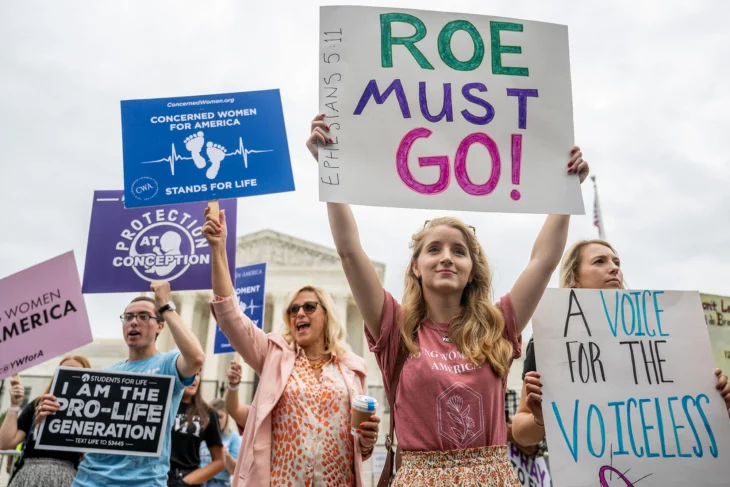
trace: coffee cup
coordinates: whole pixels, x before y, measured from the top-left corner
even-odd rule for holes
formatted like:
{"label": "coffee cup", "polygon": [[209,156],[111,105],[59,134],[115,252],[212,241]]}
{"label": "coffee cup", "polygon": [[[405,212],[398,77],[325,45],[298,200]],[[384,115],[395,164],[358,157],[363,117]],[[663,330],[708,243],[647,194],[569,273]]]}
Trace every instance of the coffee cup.
{"label": "coffee cup", "polygon": [[361,436],[357,431],[360,427],[361,423],[370,421],[370,417],[375,414],[378,404],[377,400],[369,396],[363,395],[358,395],[353,398],[352,402],[351,433],[355,436]]}

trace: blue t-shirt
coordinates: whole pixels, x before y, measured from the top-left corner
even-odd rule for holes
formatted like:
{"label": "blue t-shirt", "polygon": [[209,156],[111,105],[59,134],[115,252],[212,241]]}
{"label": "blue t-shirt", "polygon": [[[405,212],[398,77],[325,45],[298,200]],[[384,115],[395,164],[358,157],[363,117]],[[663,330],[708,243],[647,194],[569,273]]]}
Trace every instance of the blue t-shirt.
{"label": "blue t-shirt", "polygon": [[151,487],[166,486],[170,467],[170,436],[175,416],[182,398],[184,388],[194,382],[194,376],[181,381],[175,364],[180,353],[178,350],[165,353],[160,353],[146,359],[130,362],[126,360],[110,366],[107,370],[174,376],[175,378],[167,425],[160,457],[103,454],[97,453],[88,453],[80,464],[72,487],[96,487],[100,486],[117,487]]}
{"label": "blue t-shirt", "polygon": [[[226,435],[221,432],[221,438],[223,446],[225,447],[233,458],[237,459],[239,454],[242,439],[236,432],[232,431]],[[212,459],[210,452],[204,440],[200,447],[200,467],[202,468],[211,463]],[[230,485],[231,474],[224,468],[224,470],[213,478],[226,482],[226,485]]]}

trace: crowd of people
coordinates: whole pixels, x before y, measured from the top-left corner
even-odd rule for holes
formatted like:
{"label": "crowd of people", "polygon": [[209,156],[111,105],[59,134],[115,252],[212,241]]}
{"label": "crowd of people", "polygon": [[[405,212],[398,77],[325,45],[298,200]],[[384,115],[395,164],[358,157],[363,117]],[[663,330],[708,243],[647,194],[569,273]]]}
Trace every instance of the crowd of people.
{"label": "crowd of people", "polygon": [[[49,389],[23,407],[24,389],[17,379],[11,386],[11,405],[0,430],[0,449],[11,449],[22,443],[22,454],[16,463],[10,487],[43,486],[51,487],[200,485],[217,486],[365,486],[363,462],[371,457],[379,437],[380,419],[377,413],[351,425],[353,399],[369,392],[365,360],[353,352],[329,292],[314,284],[293,290],[284,311],[281,330],[265,334],[240,309],[228,266],[226,214],[207,208],[203,233],[212,251],[212,314],[235,350],[260,378],[252,404],[241,404],[238,391],[242,375],[241,364],[231,363],[225,397],[207,405],[200,392],[200,371],[206,358],[199,342],[174,309],[169,282],[152,283],[153,298],[136,297],[121,314],[122,330],[130,355],[110,370],[174,376],[174,392],[160,457],[36,450],[32,442],[38,426],[61,407]],[[455,218],[444,217],[426,221],[409,242],[413,253],[405,274],[405,291],[400,302],[383,288],[371,261],[361,244],[357,224],[348,204],[326,204],[333,240],[363,322],[366,338],[380,368],[392,416],[385,447],[392,452],[394,426],[399,450],[394,462],[387,461],[383,482],[396,486],[520,486],[507,454],[508,440],[527,456],[540,456],[546,449],[540,373],[537,369],[532,338],[526,347],[522,393],[506,390],[506,378],[512,363],[522,352],[522,334],[560,261],[561,288],[625,288],[619,254],[604,240],[578,241],[565,254],[570,216],[549,214],[535,240],[527,266],[507,294],[492,302],[492,277],[487,257],[474,228]],[[325,115],[316,116],[306,145],[314,158],[331,142]],[[590,170],[579,147],[572,147],[566,155],[566,173],[584,182]],[[157,336],[167,325],[178,349],[164,354],[156,349]],[[715,370],[718,391],[730,409],[730,386],[723,372]],[[84,356],[66,356],[59,365],[91,368]],[[465,390],[481,399],[473,405],[464,404]],[[448,417],[460,427],[444,428]]]}

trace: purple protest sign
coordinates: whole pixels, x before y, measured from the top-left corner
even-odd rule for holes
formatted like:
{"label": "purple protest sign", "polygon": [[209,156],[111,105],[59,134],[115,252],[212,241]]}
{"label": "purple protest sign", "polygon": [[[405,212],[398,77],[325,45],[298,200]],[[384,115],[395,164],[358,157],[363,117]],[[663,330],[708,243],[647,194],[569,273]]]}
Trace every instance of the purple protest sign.
{"label": "purple protest sign", "polygon": [[0,280],[0,380],[92,342],[92,335],[84,299],[81,292],[78,272],[73,252],[68,252]]}
{"label": "purple protest sign", "polygon": [[[95,191],[91,219],[82,291],[86,293],[140,292],[149,290],[150,282],[159,280],[170,281],[173,291],[211,289],[211,254],[209,245],[202,234],[203,216],[207,203],[200,202],[134,209],[124,209],[123,191],[115,191]],[[220,209],[225,210],[229,235],[236,236],[236,200],[220,200]],[[234,276],[235,262],[235,237],[227,240],[230,274]]]}

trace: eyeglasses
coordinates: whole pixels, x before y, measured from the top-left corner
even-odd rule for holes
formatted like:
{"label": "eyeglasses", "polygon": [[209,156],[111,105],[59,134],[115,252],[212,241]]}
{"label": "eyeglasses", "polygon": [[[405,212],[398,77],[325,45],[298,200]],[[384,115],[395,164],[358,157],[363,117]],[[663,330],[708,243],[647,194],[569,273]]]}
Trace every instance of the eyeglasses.
{"label": "eyeglasses", "polygon": [[292,304],[287,311],[287,314],[290,316],[298,314],[299,310],[302,309],[304,310],[305,314],[310,315],[315,312],[320,303],[315,301],[308,301],[301,305],[297,304]]}
{"label": "eyeglasses", "polygon": [[[476,235],[476,229],[474,226],[470,225],[466,225],[467,227],[471,229],[474,235]],[[427,220],[424,222],[423,229],[424,229],[428,226],[431,221],[432,220]]]}
{"label": "eyeglasses", "polygon": [[154,316],[149,313],[145,312],[138,313],[125,313],[119,316],[123,323],[129,323],[136,317],[139,323],[147,323],[151,319],[159,321],[158,317]]}

